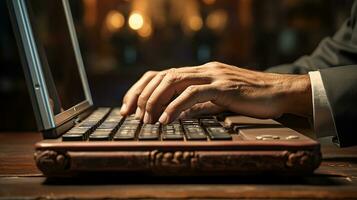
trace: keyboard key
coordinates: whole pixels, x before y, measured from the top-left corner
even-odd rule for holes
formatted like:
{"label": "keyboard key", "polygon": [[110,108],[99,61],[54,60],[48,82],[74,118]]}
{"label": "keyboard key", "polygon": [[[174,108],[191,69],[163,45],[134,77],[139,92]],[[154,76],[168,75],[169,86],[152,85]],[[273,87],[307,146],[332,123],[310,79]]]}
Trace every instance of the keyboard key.
{"label": "keyboard key", "polygon": [[186,133],[186,136],[187,140],[206,140],[207,138],[205,134],[203,133]]}
{"label": "keyboard key", "polygon": [[140,121],[132,120],[125,120],[123,123],[123,125],[134,126],[139,126],[141,124]]}
{"label": "keyboard key", "polygon": [[182,119],[181,121],[182,125],[199,125],[199,120],[197,119]]}
{"label": "keyboard key", "polygon": [[165,140],[183,140],[184,138],[184,134],[183,130],[181,126],[178,122],[176,124],[175,122],[170,124],[162,126],[162,139]]}
{"label": "keyboard key", "polygon": [[88,117],[87,118],[86,120],[99,121],[103,120],[105,116],[106,117],[107,116],[110,110],[110,108],[99,108],[96,110]]}
{"label": "keyboard key", "polygon": [[124,121],[117,132],[115,134],[113,138],[113,140],[134,140],[135,138],[136,133],[138,130],[140,124],[140,120],[135,120],[133,116],[128,116]]}
{"label": "keyboard key", "polygon": [[133,114],[131,115],[130,115],[126,117],[126,121],[136,120],[135,119],[135,115]]}
{"label": "keyboard key", "polygon": [[79,124],[78,123],[77,127],[84,128],[89,128],[93,131],[105,118],[107,114],[108,114],[110,109],[108,108],[100,108],[96,110],[91,114],[83,121]]}
{"label": "keyboard key", "polygon": [[75,127],[71,129],[63,135],[62,136],[62,140],[65,141],[82,141],[87,140],[88,134],[90,133],[91,129],[89,128],[83,128]]}
{"label": "keyboard key", "polygon": [[77,125],[77,127],[82,128],[89,128],[93,130],[94,130],[99,122],[97,119],[96,121],[90,120],[86,120]]}
{"label": "keyboard key", "polygon": [[140,125],[140,123],[132,122],[126,122],[122,124],[122,126],[135,127]]}
{"label": "keyboard key", "polygon": [[108,130],[112,130],[116,129],[119,124],[116,122],[108,122],[106,121],[102,123],[97,129],[97,130],[99,129]]}
{"label": "keyboard key", "polygon": [[158,140],[159,136],[158,132],[157,131],[143,130],[142,130],[139,135],[138,138],[140,140]]}
{"label": "keyboard key", "polygon": [[184,135],[183,131],[174,131],[172,132],[163,132],[162,135],[162,139],[165,140],[182,140],[184,139]]}
{"label": "keyboard key", "polygon": [[93,133],[89,135],[89,140],[92,141],[107,141],[111,139],[112,131],[106,130],[98,130],[97,128],[97,130],[93,132]]}
{"label": "keyboard key", "polygon": [[113,140],[134,140],[135,136],[136,130],[122,129],[120,128],[115,134],[113,138]]}
{"label": "keyboard key", "polygon": [[222,127],[209,127],[207,128],[206,129],[208,134],[211,140],[232,140],[232,136]]}
{"label": "keyboard key", "polygon": [[118,116],[122,117],[122,115],[120,113],[120,108],[113,108],[115,109],[111,109],[113,110],[111,111],[109,116]]}
{"label": "keyboard key", "polygon": [[154,124],[143,124],[142,126],[139,134],[138,137],[139,140],[157,140],[159,137],[159,130],[160,124],[158,123]]}
{"label": "keyboard key", "polygon": [[126,130],[137,130],[138,126],[139,125],[123,125],[119,128],[121,129]]}
{"label": "keyboard key", "polygon": [[212,126],[216,127],[220,127],[222,125],[215,119],[201,119],[200,122],[202,126],[207,127],[212,127]]}
{"label": "keyboard key", "polygon": [[122,122],[123,118],[122,116],[108,116],[105,120],[105,122],[113,122],[118,123],[118,124]]}
{"label": "keyboard key", "polygon": [[184,138],[183,134],[178,134],[180,135],[174,134],[163,134],[162,137],[163,140],[183,140]]}
{"label": "keyboard key", "polygon": [[197,125],[186,125],[185,124],[184,129],[186,133],[186,136],[187,140],[206,140],[207,138],[207,137],[204,130],[203,130],[201,126]]}

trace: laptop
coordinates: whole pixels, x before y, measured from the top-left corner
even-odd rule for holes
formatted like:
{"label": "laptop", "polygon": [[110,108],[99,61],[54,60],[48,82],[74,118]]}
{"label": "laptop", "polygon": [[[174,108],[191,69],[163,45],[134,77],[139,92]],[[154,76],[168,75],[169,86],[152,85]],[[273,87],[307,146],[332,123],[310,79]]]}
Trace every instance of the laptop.
{"label": "laptop", "polygon": [[[8,0],[9,9],[22,61],[24,71],[38,127],[43,136],[43,140],[35,144],[34,158],[38,168],[48,177],[64,177],[95,173],[139,174],[158,175],[220,175],[281,174],[293,175],[311,173],[318,167],[321,161],[321,155],[319,143],[271,119],[258,119],[237,115],[224,118],[217,116],[203,116],[198,118],[177,120],[168,125],[154,124],[145,124],[131,116],[124,117],[120,115],[119,108],[96,107],[93,103],[87,77],[80,50],[70,6],[68,0],[55,0],[51,1],[41,0]],[[41,16],[41,12],[48,4],[55,7],[55,12],[48,16]],[[38,18],[50,20],[52,27],[46,27]],[[45,45],[49,42],[55,43],[55,50]]]}

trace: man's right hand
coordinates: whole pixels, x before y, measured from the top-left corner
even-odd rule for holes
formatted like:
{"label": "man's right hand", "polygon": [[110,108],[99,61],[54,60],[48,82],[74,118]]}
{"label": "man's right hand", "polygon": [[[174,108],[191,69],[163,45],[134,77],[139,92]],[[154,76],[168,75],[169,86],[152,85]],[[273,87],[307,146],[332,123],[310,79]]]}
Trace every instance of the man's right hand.
{"label": "man's right hand", "polygon": [[274,118],[278,117],[284,113],[291,113],[301,115],[308,115],[312,112],[311,91],[310,81],[308,75],[287,75],[259,72],[236,67],[217,62],[211,62],[200,66],[192,67],[173,68],[159,72],[151,71],[144,74],[129,90],[124,98],[121,112],[124,116],[135,112],[136,118],[141,119],[146,123],[154,123],[158,120],[164,124],[168,123],[179,117],[190,117],[201,114],[213,114],[227,110],[249,116],[260,118]]}

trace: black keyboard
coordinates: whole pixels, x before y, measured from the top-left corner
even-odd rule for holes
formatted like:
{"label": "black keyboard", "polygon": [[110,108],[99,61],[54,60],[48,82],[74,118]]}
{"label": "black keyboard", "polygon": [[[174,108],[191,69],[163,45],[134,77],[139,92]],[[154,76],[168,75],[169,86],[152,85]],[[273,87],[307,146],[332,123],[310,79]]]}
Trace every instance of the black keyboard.
{"label": "black keyboard", "polygon": [[88,117],[61,136],[63,141],[132,141],[136,140],[145,141],[171,141],[169,140],[178,141],[195,140],[199,141],[220,140],[232,140],[232,136],[228,132],[214,117],[207,117],[199,119],[186,119],[178,120],[166,125],[162,125],[158,122],[154,124],[143,124],[140,120],[136,120],[133,115],[126,117],[121,116],[118,108],[111,109],[109,108],[98,108]]}

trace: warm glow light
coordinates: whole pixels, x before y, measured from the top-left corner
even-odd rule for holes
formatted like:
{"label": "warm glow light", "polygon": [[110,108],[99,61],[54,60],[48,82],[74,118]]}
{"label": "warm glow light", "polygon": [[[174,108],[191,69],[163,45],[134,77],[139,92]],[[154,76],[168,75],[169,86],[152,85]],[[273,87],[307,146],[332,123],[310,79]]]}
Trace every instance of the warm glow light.
{"label": "warm glow light", "polygon": [[152,27],[150,23],[144,23],[144,24],[142,28],[138,30],[138,33],[141,37],[146,38],[150,37],[152,33]]}
{"label": "warm glow light", "polygon": [[223,10],[218,10],[209,14],[206,20],[206,24],[209,28],[214,30],[219,31],[224,29],[226,25],[228,17],[226,12]]}
{"label": "warm glow light", "polygon": [[188,24],[189,28],[193,30],[193,31],[197,31],[201,29],[203,24],[201,17],[197,16],[193,16],[188,19]]}
{"label": "warm glow light", "polygon": [[124,17],[120,12],[116,11],[110,11],[107,16],[106,21],[106,25],[109,31],[113,32],[119,29],[123,26],[125,21]]}
{"label": "warm glow light", "polygon": [[97,22],[97,0],[83,0],[84,8],[84,24],[88,27],[94,27]]}
{"label": "warm glow light", "polygon": [[130,28],[134,30],[138,30],[143,27],[144,23],[144,20],[142,15],[138,13],[132,13],[129,18],[128,23]]}
{"label": "warm glow light", "polygon": [[214,4],[215,2],[215,0],[203,0],[204,3],[210,5],[210,4]]}

